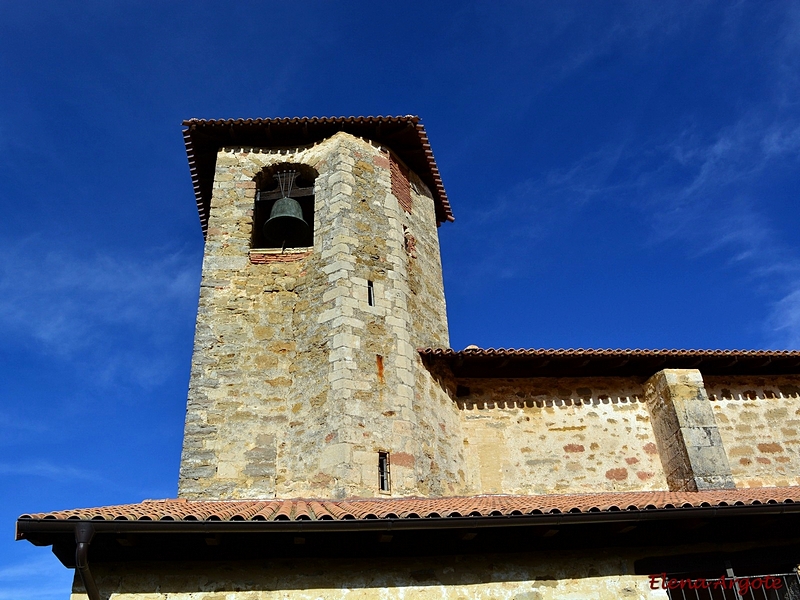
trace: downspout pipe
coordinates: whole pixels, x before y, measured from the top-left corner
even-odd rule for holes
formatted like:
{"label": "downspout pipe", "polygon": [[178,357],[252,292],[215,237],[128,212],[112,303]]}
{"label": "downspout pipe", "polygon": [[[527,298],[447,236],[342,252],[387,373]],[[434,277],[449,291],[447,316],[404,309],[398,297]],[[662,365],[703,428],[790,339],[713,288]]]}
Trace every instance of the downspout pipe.
{"label": "downspout pipe", "polygon": [[75,539],[76,543],[75,560],[75,565],[88,596],[89,600],[102,600],[98,588],[89,568],[88,559],[88,555],[89,545],[94,535],[94,528],[91,522],[79,522],[75,527]]}

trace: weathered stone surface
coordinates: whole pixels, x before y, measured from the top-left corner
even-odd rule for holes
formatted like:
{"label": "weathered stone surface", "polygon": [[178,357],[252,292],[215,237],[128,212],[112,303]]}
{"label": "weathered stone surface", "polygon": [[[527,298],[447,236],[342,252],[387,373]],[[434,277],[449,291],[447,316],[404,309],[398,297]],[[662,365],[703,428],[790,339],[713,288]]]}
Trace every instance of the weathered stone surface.
{"label": "weathered stone surface", "polygon": [[666,369],[657,373],[645,383],[645,397],[652,419],[657,445],[670,490],[696,491],[706,489],[731,488],[735,486],[729,463],[700,372],[693,369]]}
{"label": "weathered stone surface", "polygon": [[731,471],[737,487],[787,486],[800,484],[800,376],[754,377],[738,376],[734,377],[705,377],[705,385],[718,426],[719,433],[730,458]]}
{"label": "weathered stone surface", "polygon": [[[342,132],[316,145],[290,152],[228,148],[219,151],[205,254],[178,495],[189,498],[324,497],[369,496],[378,492],[378,450],[400,458],[391,469],[393,495],[458,493],[463,490],[462,442],[457,409],[442,388],[431,384],[415,348],[449,345],[433,196],[413,172],[408,172],[413,203],[411,213],[402,208],[392,193],[387,151]],[[314,245],[282,262],[251,259],[252,223],[257,181],[264,170],[278,163],[302,164],[315,170]],[[406,251],[406,235],[410,230],[417,241],[413,256]]]}
{"label": "weathered stone surface", "polygon": [[648,412],[643,402],[643,388],[637,380],[620,378],[536,378],[532,379],[458,379],[457,386],[468,393],[458,398],[465,440],[469,490],[473,493],[568,493],[625,490],[652,490],[667,489],[666,478],[655,450],[655,440]]}

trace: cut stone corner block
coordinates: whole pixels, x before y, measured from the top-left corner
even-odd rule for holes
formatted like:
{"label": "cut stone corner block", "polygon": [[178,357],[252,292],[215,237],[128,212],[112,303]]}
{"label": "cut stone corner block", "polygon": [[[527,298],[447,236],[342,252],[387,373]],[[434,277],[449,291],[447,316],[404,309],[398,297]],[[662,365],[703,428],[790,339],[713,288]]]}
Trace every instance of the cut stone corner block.
{"label": "cut stone corner block", "polygon": [[696,491],[714,489],[730,489],[735,487],[729,462],[705,388],[701,373],[695,369],[664,369],[651,377],[645,384],[645,398],[651,417],[659,453],[670,490],[675,491]]}

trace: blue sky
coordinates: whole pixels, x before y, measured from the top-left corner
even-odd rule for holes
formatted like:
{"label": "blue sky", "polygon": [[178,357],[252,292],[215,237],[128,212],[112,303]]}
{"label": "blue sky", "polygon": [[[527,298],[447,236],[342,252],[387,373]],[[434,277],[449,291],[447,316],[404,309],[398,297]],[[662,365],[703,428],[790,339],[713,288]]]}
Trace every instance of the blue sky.
{"label": "blue sky", "polygon": [[202,241],[180,130],[185,118],[419,114],[426,126],[457,220],[440,228],[452,347],[773,348],[800,348],[800,218],[800,6],[795,2],[502,2],[173,2],[115,1],[0,3],[0,482],[0,598],[66,598],[71,576],[47,550],[12,541],[14,519],[23,513],[175,496],[202,250]]}

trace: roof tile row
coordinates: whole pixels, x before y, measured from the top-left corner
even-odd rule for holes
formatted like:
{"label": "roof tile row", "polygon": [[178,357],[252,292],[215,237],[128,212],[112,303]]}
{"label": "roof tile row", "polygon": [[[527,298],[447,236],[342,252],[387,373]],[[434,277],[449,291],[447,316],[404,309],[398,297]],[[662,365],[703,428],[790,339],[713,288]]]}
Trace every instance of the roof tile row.
{"label": "roof tile row", "polygon": [[703,507],[740,506],[800,502],[800,486],[780,488],[752,488],[695,492],[626,492],[562,495],[504,496],[477,496],[440,498],[354,499],[338,501],[319,499],[210,501],[193,501],[182,499],[148,500],[142,503],[21,515],[19,520],[186,521],[256,521],[349,520],[516,516],[546,514],[657,510]]}
{"label": "roof tile row", "polygon": [[741,357],[800,357],[800,351],[790,350],[743,350],[695,349],[579,349],[531,349],[479,348],[469,347],[460,351],[447,348],[422,348],[418,351],[425,356],[455,357],[460,356],[494,356],[501,357],[524,356],[611,356],[615,357],[634,356],[669,356],[702,357],[720,356]]}
{"label": "roof tile row", "polygon": [[705,375],[785,375],[800,374],[800,352],[785,350],[704,350],[678,349],[501,349],[470,347],[460,351],[444,348],[420,348],[419,353],[424,360],[445,362],[456,377],[470,378],[602,376],[637,376],[648,377],[662,369],[698,369]]}

